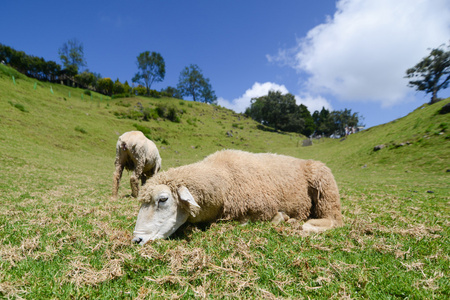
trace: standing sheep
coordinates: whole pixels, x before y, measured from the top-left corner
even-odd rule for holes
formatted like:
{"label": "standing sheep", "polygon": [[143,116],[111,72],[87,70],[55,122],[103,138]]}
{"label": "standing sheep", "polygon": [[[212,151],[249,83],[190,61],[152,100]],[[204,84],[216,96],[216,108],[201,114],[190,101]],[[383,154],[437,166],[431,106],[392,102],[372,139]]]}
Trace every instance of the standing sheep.
{"label": "standing sheep", "polygon": [[304,231],[319,231],[343,225],[341,213],[339,191],[331,171],[321,161],[303,160],[287,156],[272,154],[255,154],[237,150],[223,150],[209,156],[202,161],[193,164],[170,169],[151,178],[143,188],[139,196],[141,206],[137,219],[133,242],[143,244],[150,240],[169,237],[180,226],[187,221],[193,223],[214,221],[218,219],[251,220],[275,220],[285,217],[295,218],[304,221],[308,220],[303,226]]}
{"label": "standing sheep", "polygon": [[113,197],[117,197],[120,180],[122,176],[123,170],[125,168],[133,173],[130,178],[130,183],[133,197],[137,197],[139,190],[139,180],[140,178],[143,186],[147,179],[156,174],[161,169],[161,159],[157,147],[152,141],[145,137],[143,133],[139,131],[131,131],[125,133],[119,137],[116,146],[115,171],[113,175]]}

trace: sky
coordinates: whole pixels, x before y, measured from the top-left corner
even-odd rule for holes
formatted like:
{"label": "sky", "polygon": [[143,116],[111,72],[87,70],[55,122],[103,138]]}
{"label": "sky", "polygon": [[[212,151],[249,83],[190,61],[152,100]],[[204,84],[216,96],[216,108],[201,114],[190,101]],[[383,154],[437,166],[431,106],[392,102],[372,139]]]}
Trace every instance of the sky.
{"label": "sky", "polygon": [[[138,55],[144,51],[159,52],[165,60],[166,72],[164,81],[152,84],[151,89],[160,90],[169,86],[176,87],[181,70],[192,63],[198,65],[205,77],[209,79],[218,99],[218,104],[242,113],[253,98],[267,95],[270,90],[293,94],[298,104],[305,104],[311,113],[324,107],[330,110],[350,109],[362,116],[366,128],[386,123],[406,115],[430,100],[430,96],[409,86],[404,72],[430,53],[431,49],[450,42],[450,1],[446,0],[279,0],[275,1],[263,0],[184,0],[72,1],[59,0],[39,1],[14,0],[2,2],[0,22],[0,43],[29,54],[62,64],[57,50],[70,39],[77,39],[83,46],[88,69],[102,76],[128,83],[138,71],[136,63]],[[450,97],[450,88],[438,93],[440,98]]]}

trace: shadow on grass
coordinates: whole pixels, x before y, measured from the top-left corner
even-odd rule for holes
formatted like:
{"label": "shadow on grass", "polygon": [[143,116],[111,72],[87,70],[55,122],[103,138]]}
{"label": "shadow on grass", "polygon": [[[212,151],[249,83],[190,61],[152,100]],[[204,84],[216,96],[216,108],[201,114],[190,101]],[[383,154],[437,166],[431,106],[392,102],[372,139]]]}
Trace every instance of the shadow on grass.
{"label": "shadow on grass", "polygon": [[170,236],[169,239],[175,240],[177,241],[184,240],[188,242],[191,240],[193,231],[199,230],[203,232],[204,232],[210,229],[212,223],[208,223],[204,222],[206,223],[198,223],[196,224],[186,223],[180,226],[175,233]]}

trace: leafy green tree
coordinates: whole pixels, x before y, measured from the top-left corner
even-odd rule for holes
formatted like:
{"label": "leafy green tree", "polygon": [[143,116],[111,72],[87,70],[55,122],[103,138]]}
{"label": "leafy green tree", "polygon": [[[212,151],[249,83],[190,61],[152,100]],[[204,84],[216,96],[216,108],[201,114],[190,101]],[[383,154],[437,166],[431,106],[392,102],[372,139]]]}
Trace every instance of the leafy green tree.
{"label": "leafy green tree", "polygon": [[137,58],[137,64],[139,71],[132,79],[132,82],[144,85],[146,88],[146,92],[149,96],[151,85],[155,82],[160,82],[164,79],[165,75],[165,63],[163,57],[158,52],[153,52],[145,51],[140,54]]}
{"label": "leafy green tree", "polygon": [[161,89],[161,94],[165,96],[175,98],[179,98],[181,99],[182,97],[177,89],[173,87],[169,86],[164,89]]}
{"label": "leafy green tree", "polygon": [[316,127],[313,119],[310,112],[309,111],[305,105],[301,104],[300,104],[298,109],[299,109],[300,118],[304,120],[304,124],[302,134],[309,137],[310,136],[315,132]]}
{"label": "leafy green tree", "polygon": [[90,70],[85,70],[85,71],[79,74],[75,75],[75,79],[77,83],[81,85],[83,88],[87,88],[94,89],[97,87],[97,82],[100,78],[95,74],[88,71]]}
{"label": "leafy green tree", "polygon": [[125,89],[123,84],[118,80],[120,79],[118,79],[114,82],[113,87],[113,94],[121,94],[125,93]]}
{"label": "leafy green tree", "polygon": [[8,64],[10,64],[10,62],[13,52],[15,52],[15,50],[8,46],[4,45],[0,43],[0,62]]}
{"label": "leafy green tree", "polygon": [[323,107],[321,111],[315,111],[312,116],[316,129],[316,134],[320,135],[329,136],[333,134],[335,130],[334,127],[333,119],[331,118],[331,114],[329,110],[328,110]]}
{"label": "leafy green tree", "polygon": [[107,95],[112,95],[114,83],[110,78],[102,78],[97,81],[97,85],[100,92]]}
{"label": "leafy green tree", "polygon": [[185,96],[193,98],[193,101],[198,101],[206,103],[217,103],[217,98],[208,78],[204,77],[200,68],[196,64],[192,64],[189,66],[184,68],[181,72],[179,78],[179,82],[177,86],[177,89],[181,97]]}
{"label": "leafy green tree", "polygon": [[439,90],[447,88],[450,81],[450,44],[447,48],[447,51],[443,50],[443,45],[430,51],[432,52],[416,65],[406,71],[406,78],[417,79],[409,81],[409,87],[416,87],[416,90],[423,91],[427,94],[431,93],[432,95],[430,103],[434,103],[438,101],[437,94]]}
{"label": "leafy green tree", "polygon": [[138,95],[145,95],[147,92],[146,88],[144,86],[140,85],[137,85],[139,86],[133,88],[132,90],[133,94]]}
{"label": "leafy green tree", "polygon": [[81,68],[82,67],[86,66],[86,62],[84,56],[84,49],[83,44],[76,39],[72,39],[62,45],[58,52],[61,60],[63,64],[66,69],[70,69],[70,73],[75,73],[76,75]]}
{"label": "leafy green tree", "polygon": [[124,92],[128,94],[131,93],[132,89],[129,84],[128,81],[125,81],[124,85],[123,83],[124,91]]}
{"label": "leafy green tree", "polygon": [[307,111],[310,118],[309,113],[305,106],[301,107],[296,104],[295,97],[291,94],[287,94],[283,95],[280,91],[269,91],[268,95],[252,99],[251,102],[251,106],[247,108],[245,113],[258,122],[262,124],[273,128],[277,130],[305,133],[305,120],[304,116]]}
{"label": "leafy green tree", "polygon": [[351,109],[345,109],[343,110],[337,111],[333,111],[331,112],[332,126],[333,133],[343,136],[345,135],[345,127],[352,127],[363,126],[360,122],[361,117],[357,112],[353,113],[352,114]]}
{"label": "leafy green tree", "polygon": [[58,77],[61,70],[61,66],[55,62],[53,61],[48,61],[46,65],[46,71],[47,79],[51,81],[57,80],[55,79]]}
{"label": "leafy green tree", "polygon": [[21,51],[14,51],[12,54],[10,61],[10,64],[21,73],[26,73],[27,69],[26,62],[25,63],[26,57],[26,56],[25,52]]}

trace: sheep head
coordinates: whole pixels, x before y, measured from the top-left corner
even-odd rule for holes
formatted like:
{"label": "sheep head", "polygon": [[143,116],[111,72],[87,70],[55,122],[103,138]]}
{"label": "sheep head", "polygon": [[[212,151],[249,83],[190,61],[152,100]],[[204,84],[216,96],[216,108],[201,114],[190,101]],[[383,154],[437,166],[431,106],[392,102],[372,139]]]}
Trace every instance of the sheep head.
{"label": "sheep head", "polygon": [[133,242],[142,245],[151,240],[168,237],[178,229],[181,225],[185,223],[190,215],[195,216],[191,207],[200,208],[187,188],[184,186],[177,188],[175,196],[167,185],[157,185],[155,186],[146,188],[138,197],[142,203],[138,215],[134,232]]}

